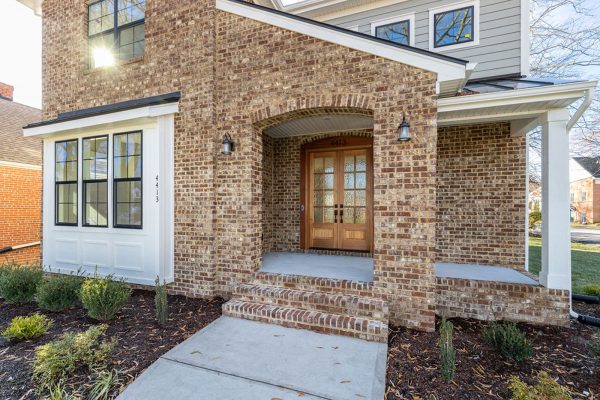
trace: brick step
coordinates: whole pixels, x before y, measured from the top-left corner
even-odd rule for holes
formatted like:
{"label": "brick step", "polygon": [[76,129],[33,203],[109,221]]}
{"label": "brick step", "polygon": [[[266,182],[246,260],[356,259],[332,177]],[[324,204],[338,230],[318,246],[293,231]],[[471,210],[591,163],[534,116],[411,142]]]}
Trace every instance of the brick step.
{"label": "brick step", "polygon": [[355,281],[296,275],[288,275],[263,272],[255,272],[251,283],[259,285],[267,285],[291,289],[315,291],[329,293],[339,293],[367,297],[373,297],[373,283],[369,282]]}
{"label": "brick step", "polygon": [[291,328],[311,330],[322,333],[348,336],[360,339],[379,342],[388,342],[388,325],[384,322],[365,318],[346,316],[316,311],[311,311],[299,309],[233,299],[223,305],[223,314],[228,316],[242,318],[260,322],[271,323]]}
{"label": "brick step", "polygon": [[277,286],[250,284],[239,284],[234,289],[233,298],[243,301],[260,303],[283,307],[292,308],[358,317],[387,322],[389,318],[389,310],[388,303],[382,300],[371,297],[365,297],[340,293],[330,293],[315,291],[292,289]]}

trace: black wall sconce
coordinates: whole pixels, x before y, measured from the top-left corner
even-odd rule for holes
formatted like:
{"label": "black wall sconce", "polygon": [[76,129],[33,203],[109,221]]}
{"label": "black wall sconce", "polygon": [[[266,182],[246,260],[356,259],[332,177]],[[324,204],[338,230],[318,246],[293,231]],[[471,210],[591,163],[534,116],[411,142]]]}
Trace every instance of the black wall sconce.
{"label": "black wall sconce", "polygon": [[398,141],[407,141],[411,140],[410,129],[410,125],[407,121],[404,113],[403,115],[403,119],[398,129]]}
{"label": "black wall sconce", "polygon": [[234,148],[234,144],[229,133],[226,133],[223,138],[222,145],[222,154],[225,155],[231,155],[231,152],[232,154]]}

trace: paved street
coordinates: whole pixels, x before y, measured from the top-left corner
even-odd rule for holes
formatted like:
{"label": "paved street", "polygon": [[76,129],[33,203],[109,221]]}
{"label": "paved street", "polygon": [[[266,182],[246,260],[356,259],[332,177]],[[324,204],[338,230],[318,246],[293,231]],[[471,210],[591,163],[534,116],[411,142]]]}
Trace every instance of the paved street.
{"label": "paved street", "polygon": [[571,229],[571,238],[573,242],[588,244],[600,244],[600,230],[579,228]]}

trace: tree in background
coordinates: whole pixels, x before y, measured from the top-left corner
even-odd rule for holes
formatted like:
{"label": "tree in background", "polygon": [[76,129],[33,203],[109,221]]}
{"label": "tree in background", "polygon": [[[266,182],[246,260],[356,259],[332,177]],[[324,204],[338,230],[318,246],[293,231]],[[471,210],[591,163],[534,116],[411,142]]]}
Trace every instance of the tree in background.
{"label": "tree in background", "polygon": [[[596,0],[531,0],[531,22],[530,29],[531,51],[531,77],[548,78],[558,80],[600,79],[600,11]],[[572,139],[571,147],[573,155],[600,156],[600,91],[597,91],[593,103],[571,132]],[[541,151],[541,133],[539,129],[531,133],[530,144],[532,151],[539,156],[530,157],[530,173],[533,179],[539,180],[540,173],[539,158]],[[578,107],[580,102],[572,107]]]}

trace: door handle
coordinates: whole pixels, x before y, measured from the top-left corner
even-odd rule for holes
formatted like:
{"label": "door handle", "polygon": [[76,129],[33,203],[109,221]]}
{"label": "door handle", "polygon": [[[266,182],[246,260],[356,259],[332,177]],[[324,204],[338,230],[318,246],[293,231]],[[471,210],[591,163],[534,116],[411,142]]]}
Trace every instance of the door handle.
{"label": "door handle", "polygon": [[337,218],[338,214],[337,205],[335,206],[336,208],[334,211],[334,223],[337,223]]}

